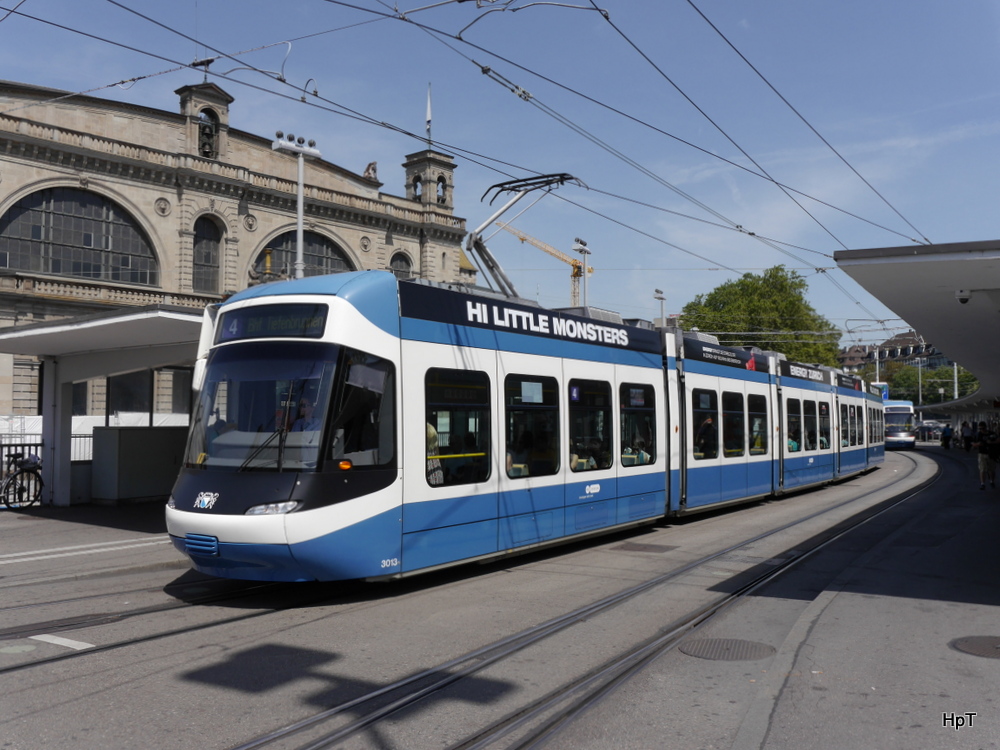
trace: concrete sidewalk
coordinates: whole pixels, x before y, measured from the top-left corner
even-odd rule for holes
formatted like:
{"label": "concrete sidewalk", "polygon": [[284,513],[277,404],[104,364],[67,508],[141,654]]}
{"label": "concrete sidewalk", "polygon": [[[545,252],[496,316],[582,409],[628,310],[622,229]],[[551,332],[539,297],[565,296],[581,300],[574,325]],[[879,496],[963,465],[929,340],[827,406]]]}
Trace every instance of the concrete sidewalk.
{"label": "concrete sidewalk", "polygon": [[771,671],[783,682],[777,700],[768,707],[768,726],[762,742],[735,743],[733,747],[806,748],[887,748],[1000,747],[1000,490],[980,490],[975,454],[926,446],[922,449],[938,459],[942,469],[941,479],[917,498],[889,512],[882,523],[885,535],[861,534],[873,543],[810,603],[787,638]]}

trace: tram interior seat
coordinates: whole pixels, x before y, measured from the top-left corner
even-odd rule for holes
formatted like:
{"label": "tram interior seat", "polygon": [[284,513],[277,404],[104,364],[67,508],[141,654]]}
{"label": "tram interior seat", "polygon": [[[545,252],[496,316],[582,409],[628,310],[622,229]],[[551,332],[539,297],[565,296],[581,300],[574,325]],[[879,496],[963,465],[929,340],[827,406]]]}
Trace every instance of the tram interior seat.
{"label": "tram interior seat", "polygon": [[528,466],[525,464],[512,464],[508,473],[512,477],[519,477],[528,476],[529,474]]}
{"label": "tram interior seat", "polygon": [[623,466],[627,466],[644,465],[650,463],[651,457],[648,453],[642,450],[639,450],[635,452],[629,452],[621,454],[621,462]]}

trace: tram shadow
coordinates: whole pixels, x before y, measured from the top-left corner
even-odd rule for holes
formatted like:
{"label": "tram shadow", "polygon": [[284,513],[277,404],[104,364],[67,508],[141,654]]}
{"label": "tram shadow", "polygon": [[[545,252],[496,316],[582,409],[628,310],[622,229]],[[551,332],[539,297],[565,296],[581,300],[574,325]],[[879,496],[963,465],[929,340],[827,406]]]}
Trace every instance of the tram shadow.
{"label": "tram shadow", "polygon": [[996,585],[996,571],[1000,569],[1000,546],[996,542],[996,529],[1000,527],[1000,488],[980,490],[964,454],[961,460],[939,460],[942,470],[940,481],[893,508],[891,499],[876,508],[886,511],[864,524],[852,528],[863,512],[769,560],[758,562],[746,571],[714,586],[713,590],[728,593],[738,591],[777,568],[780,563],[801,556],[803,552],[827,541],[825,546],[782,575],[752,592],[752,596],[812,600],[830,587],[845,593],[991,606],[1000,605],[1000,589]]}
{"label": "tram shadow", "polygon": [[[431,669],[397,677],[388,685],[346,673],[340,673],[331,666],[345,658],[337,652],[289,645],[265,643],[236,651],[228,652],[220,659],[180,674],[181,681],[257,696],[305,684],[316,687],[302,694],[300,701],[319,710],[343,705],[361,698],[369,698],[343,713],[364,716],[398,699],[403,692],[416,693],[426,686],[454,679],[451,673]],[[436,702],[447,701],[485,705],[495,702],[518,687],[514,683],[472,675],[462,679],[461,689],[443,689],[434,691],[430,700]],[[408,710],[427,710],[427,703],[422,701],[419,709]]]}

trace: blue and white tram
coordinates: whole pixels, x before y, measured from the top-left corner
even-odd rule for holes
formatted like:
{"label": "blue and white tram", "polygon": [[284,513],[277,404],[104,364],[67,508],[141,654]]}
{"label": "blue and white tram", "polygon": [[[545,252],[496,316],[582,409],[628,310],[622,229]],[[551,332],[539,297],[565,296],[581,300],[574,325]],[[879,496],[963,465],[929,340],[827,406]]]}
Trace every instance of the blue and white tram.
{"label": "blue and white tram", "polygon": [[871,404],[862,380],[854,376],[839,373],[835,375],[836,384],[836,400],[839,407],[839,438],[840,448],[838,456],[837,476],[842,477],[862,471],[869,466],[869,446],[871,436],[867,426],[867,411]]}
{"label": "blue and white tram", "polygon": [[836,411],[836,397],[833,379],[839,374],[829,369],[781,360],[779,364],[777,387],[785,435],[780,444],[781,460],[778,486],[785,491],[813,486],[831,481],[838,476],[838,458],[840,451],[835,438],[836,424],[832,416]]}
{"label": "blue and white tram", "polygon": [[[850,455],[864,447],[863,411],[822,368],[780,365],[775,355],[729,348],[702,340],[552,311],[506,299],[396,278],[387,272],[355,272],[256,286],[207,311],[196,377],[200,390],[184,463],[166,511],[170,539],[205,574],[277,582],[394,577],[525,550],[834,480],[878,462],[873,454],[859,462]],[[816,438],[792,452],[787,441],[795,428]],[[836,434],[854,434],[842,448]]]}
{"label": "blue and white tram", "polygon": [[681,355],[677,363],[683,407],[681,482],[670,508],[673,513],[684,513],[769,495],[774,492],[778,433],[771,435],[771,426],[777,424],[774,414],[773,356],[719,345],[713,338],[691,333],[682,336]]}
{"label": "blue and white tram", "polygon": [[868,461],[869,465],[883,462],[887,445],[885,438],[886,430],[886,412],[883,388],[878,384],[867,384],[866,398],[868,413]]}
{"label": "blue and white tram", "polygon": [[884,431],[886,447],[893,448],[914,449],[916,445],[916,414],[912,401],[902,400],[888,400],[884,402],[885,422]]}

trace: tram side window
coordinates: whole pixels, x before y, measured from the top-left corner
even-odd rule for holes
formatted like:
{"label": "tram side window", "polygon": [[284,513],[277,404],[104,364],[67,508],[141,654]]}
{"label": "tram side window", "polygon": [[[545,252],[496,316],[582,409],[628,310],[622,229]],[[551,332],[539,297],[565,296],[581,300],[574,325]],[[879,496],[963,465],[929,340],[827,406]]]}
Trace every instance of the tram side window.
{"label": "tram side window", "polygon": [[845,404],[840,404],[840,437],[841,447],[847,447],[849,444],[849,436],[850,422],[848,414],[848,406]]}
{"label": "tram side window", "polygon": [[715,391],[702,389],[692,389],[692,418],[694,457],[697,460],[713,459],[718,457],[718,434],[716,423],[718,416],[718,395]]}
{"label": "tram side window", "polygon": [[787,399],[787,443],[788,451],[793,453],[801,451],[802,447],[802,418],[801,401],[798,399]]}
{"label": "tram side window", "polygon": [[745,455],[745,428],[744,399],[743,394],[723,391],[722,396],[722,426],[724,457],[737,457]]}
{"label": "tram side window", "polygon": [[828,402],[818,402],[818,416],[819,440],[818,447],[821,449],[828,449],[831,445],[831,421],[830,406]]}
{"label": "tram side window", "polygon": [[857,420],[856,409],[854,405],[849,405],[848,410],[849,418],[848,429],[849,445],[853,446],[857,445],[857,435],[856,431],[857,425]]}
{"label": "tram side window", "polygon": [[426,426],[427,449],[426,454],[426,481],[432,486],[469,484],[485,481],[490,473],[490,381],[486,372],[432,368],[427,371],[425,380]]}
{"label": "tram side window", "polygon": [[768,439],[769,435],[767,405],[767,400],[766,396],[751,393],[747,398],[748,413],[750,426],[750,455],[762,455],[768,453]]}
{"label": "tram side window", "polygon": [[542,476],[556,474],[560,465],[558,453],[559,432],[558,384],[555,378],[520,375],[508,375],[505,380],[504,389],[506,424],[506,472],[509,477]]}
{"label": "tram side window", "polygon": [[355,467],[392,465],[395,458],[395,444],[394,365],[382,358],[354,350],[346,350],[343,358],[344,382],[333,408],[331,421],[332,435],[330,456],[335,460],[350,460]]}
{"label": "tram side window", "polygon": [[803,418],[804,428],[803,437],[805,450],[816,450],[818,446],[816,402],[812,400],[803,400]]}
{"label": "tram side window", "polygon": [[655,404],[655,392],[652,385],[624,383],[620,387],[621,441],[621,457],[622,465],[627,467],[653,463],[656,457],[655,434],[656,415]]}
{"label": "tram side window", "polygon": [[864,437],[865,433],[865,412],[863,407],[859,405],[856,408],[857,420],[855,428],[856,440],[856,445],[864,445],[865,441]]}
{"label": "tram side window", "polygon": [[573,472],[608,468],[613,464],[611,454],[613,421],[612,412],[611,385],[605,382],[586,380],[570,380],[569,385],[569,414],[570,467]]}

